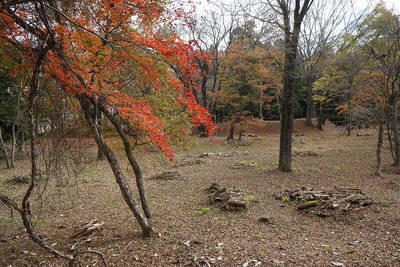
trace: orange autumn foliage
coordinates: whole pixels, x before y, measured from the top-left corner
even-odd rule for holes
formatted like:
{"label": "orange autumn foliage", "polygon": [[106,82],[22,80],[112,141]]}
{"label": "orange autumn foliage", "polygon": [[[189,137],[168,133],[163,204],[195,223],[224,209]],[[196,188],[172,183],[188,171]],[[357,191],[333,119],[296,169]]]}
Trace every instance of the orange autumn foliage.
{"label": "orange autumn foliage", "polygon": [[[184,106],[190,114],[191,121],[194,125],[203,124],[207,126],[210,135],[215,129],[208,111],[199,106],[194,96],[175,74],[171,66],[178,67],[181,71],[180,75],[184,75],[195,81],[198,73],[193,59],[197,53],[193,42],[185,42],[175,33],[173,25],[177,16],[186,15],[179,8],[175,11],[167,6],[167,1],[145,0],[89,0],[87,1],[57,1],[59,6],[46,2],[28,1],[24,4],[15,5],[12,10],[8,4],[0,3],[0,39],[9,43],[18,42],[25,55],[24,64],[33,69],[34,48],[51,44],[55,46],[48,52],[45,75],[59,84],[65,91],[74,96],[82,95],[99,100],[101,104],[113,110],[116,116],[147,135],[150,140],[169,157],[174,153],[168,143],[169,137],[163,132],[164,122],[155,116],[152,111],[153,107],[143,98],[144,91],[161,92],[161,87],[178,93],[177,104]],[[31,18],[36,18],[29,21],[31,27],[24,27],[23,22],[27,22]]]}

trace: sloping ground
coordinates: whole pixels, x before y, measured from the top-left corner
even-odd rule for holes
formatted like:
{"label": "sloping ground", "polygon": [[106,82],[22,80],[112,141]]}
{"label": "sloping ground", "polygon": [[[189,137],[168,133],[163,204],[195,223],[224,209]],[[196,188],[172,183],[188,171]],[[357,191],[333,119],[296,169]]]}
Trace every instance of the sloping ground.
{"label": "sloping ground", "polygon": [[[313,124],[315,127],[310,127],[306,126],[304,117],[301,119],[294,119],[294,135],[305,135],[303,134],[312,135],[325,135],[336,134],[343,131],[343,129],[334,125],[334,124],[327,120],[323,127],[323,131],[321,131],[316,128],[317,123],[317,119],[313,119]],[[243,124],[243,128],[247,134],[255,134],[259,136],[278,135],[280,132],[280,121],[261,121],[258,119],[254,119]],[[228,136],[229,126],[228,122],[223,124],[218,124],[219,127],[222,127],[222,129],[218,129],[215,136]],[[235,132],[236,136],[238,135],[240,126],[237,122],[235,125]]]}
{"label": "sloping ground", "polygon": [[[159,152],[140,153],[137,157],[146,177],[146,185],[154,218],[153,223],[160,236],[151,238],[141,238],[139,227],[123,201],[107,163],[96,161],[96,148],[85,147],[86,158],[93,164],[88,165],[76,176],[60,176],[46,184],[42,182],[32,198],[31,206],[37,231],[51,244],[62,251],[90,249],[103,252],[110,266],[298,266],[400,266],[400,176],[397,169],[390,166],[390,151],[386,148],[384,155],[386,173],[381,177],[374,176],[376,133],[370,128],[361,131],[370,135],[357,136],[356,132],[350,137],[337,132],[337,128],[328,123],[322,133],[314,128],[304,128],[301,120],[296,120],[294,136],[298,135],[293,145],[293,173],[282,173],[276,169],[279,150],[279,122],[260,122],[263,127],[249,128],[247,132],[258,137],[243,137],[249,146],[225,143],[225,135],[198,139],[199,145],[189,150],[178,151],[174,162],[166,161]],[[66,266],[66,262],[51,256],[28,239],[18,215],[0,205],[0,266]],[[295,188],[314,188],[321,192],[331,192],[335,188],[354,188],[372,200],[375,204],[334,211],[324,217],[312,212],[297,209],[298,202],[284,198],[276,199],[276,193]],[[229,211],[212,204],[206,191],[213,183],[217,183],[228,192],[242,192],[241,201],[247,202],[245,210]],[[17,162],[18,169],[12,170],[0,169],[0,189],[17,200],[21,197],[26,184],[6,182],[14,177],[28,173],[26,160]],[[99,222],[100,227],[88,235],[72,238],[81,225],[87,225],[92,221]],[[79,266],[103,266],[95,254],[85,254],[80,257]],[[129,176],[134,174],[127,167],[125,171]],[[123,167],[127,163],[121,159]]]}

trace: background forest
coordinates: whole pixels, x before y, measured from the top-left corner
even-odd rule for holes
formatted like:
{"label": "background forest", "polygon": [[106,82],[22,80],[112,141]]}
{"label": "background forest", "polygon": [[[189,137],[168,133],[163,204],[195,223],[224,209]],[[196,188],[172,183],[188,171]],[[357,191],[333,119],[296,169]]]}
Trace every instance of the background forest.
{"label": "background forest", "polygon": [[[382,1],[362,6],[357,2],[306,0],[228,1],[208,1],[206,8],[190,1],[104,0],[75,1],[53,0],[0,1],[0,163],[6,168],[0,171],[0,198],[5,210],[10,210],[11,216],[2,211],[1,233],[0,241],[6,245],[3,255],[19,253],[23,244],[11,245],[9,240],[22,224],[30,239],[44,251],[70,266],[82,264],[119,264],[110,259],[108,244],[95,244],[98,249],[84,248],[83,244],[92,242],[80,238],[104,232],[104,221],[88,220],[72,237],[75,243],[58,246],[48,241],[54,226],[44,227],[61,208],[61,201],[72,201],[70,208],[96,209],[87,204],[97,193],[88,198],[80,196],[81,185],[88,182],[88,193],[97,179],[91,175],[108,174],[99,180],[112,195],[124,202],[134,220],[130,223],[145,237],[161,237],[172,229],[160,231],[156,223],[161,213],[157,204],[153,215],[151,202],[163,197],[154,193],[158,185],[146,179],[160,171],[200,164],[200,169],[184,168],[187,178],[161,176],[161,181],[184,180],[199,190],[192,172],[201,172],[204,161],[196,160],[173,164],[175,155],[185,157],[183,153],[201,148],[211,149],[204,157],[225,155],[239,157],[233,165],[223,161],[213,167],[216,173],[224,173],[224,169],[246,168],[266,188],[259,172],[266,171],[270,176],[271,168],[252,170],[261,162],[270,161],[268,149],[279,143],[278,153],[270,152],[278,159],[276,178],[285,180],[288,176],[308,168],[321,172],[329,160],[318,167],[299,163],[297,157],[319,157],[319,153],[301,154],[307,149],[323,149],[331,160],[330,146],[319,140],[345,133],[350,139],[353,131],[368,139],[370,146],[360,142],[369,154],[368,173],[378,177],[387,175],[389,157],[392,176],[400,165],[400,143],[398,120],[398,108],[400,84],[400,14]],[[244,266],[267,264],[265,258],[253,260],[257,255],[250,251],[251,258],[238,260],[231,258],[222,263],[224,244],[217,243],[213,248],[221,258],[199,260],[179,245],[179,237],[171,234],[171,241],[179,251],[168,256],[160,265],[202,266],[238,264]],[[359,188],[360,172],[340,185],[351,190],[352,201],[363,207],[350,206],[353,211],[374,203],[389,209],[382,218],[391,217],[395,210],[396,196],[388,195],[388,199],[370,200],[361,205],[357,195],[366,195]],[[270,200],[243,195],[231,201],[243,214],[251,208]],[[381,263],[398,263],[398,236],[392,242],[381,245],[389,252]],[[30,260],[14,256],[5,258],[0,264],[7,266],[30,264]],[[350,261],[357,266],[357,259],[347,258],[341,261],[323,259],[338,267]],[[391,233],[398,218],[379,229]],[[369,177],[370,182],[380,188],[374,196],[388,188]],[[72,216],[69,225],[58,229],[70,229],[80,221]],[[256,143],[260,146],[250,151],[251,159],[243,147]],[[364,265],[369,263],[364,251],[356,254]],[[390,190],[398,190],[397,178],[390,179]],[[127,264],[150,261],[136,257],[127,260]],[[259,217],[262,223],[270,223],[274,216]],[[236,177],[235,182],[246,188],[245,179]],[[200,215],[209,214],[211,208],[200,208]],[[324,181],[335,189],[325,174],[318,186]],[[173,213],[171,221],[187,215]],[[182,188],[176,195],[188,193],[190,188]],[[183,244],[189,248],[198,241],[194,240]],[[263,240],[263,234],[252,233],[253,237]],[[373,247],[374,254],[382,256],[380,249]],[[290,197],[282,196],[279,200],[291,202]],[[221,144],[227,152],[216,152]],[[314,178],[303,174],[301,181]],[[120,255],[134,243],[127,243]],[[270,143],[272,134],[280,139]],[[307,141],[298,138],[309,134]],[[228,177],[218,177],[222,181],[229,181]],[[149,240],[141,239],[139,247]],[[288,186],[301,186],[285,181]],[[203,182],[217,182],[207,178]],[[191,203],[200,203],[196,197]],[[273,264],[282,265],[278,259]],[[241,225],[249,222],[240,220]],[[252,141],[242,139],[258,138]]]}

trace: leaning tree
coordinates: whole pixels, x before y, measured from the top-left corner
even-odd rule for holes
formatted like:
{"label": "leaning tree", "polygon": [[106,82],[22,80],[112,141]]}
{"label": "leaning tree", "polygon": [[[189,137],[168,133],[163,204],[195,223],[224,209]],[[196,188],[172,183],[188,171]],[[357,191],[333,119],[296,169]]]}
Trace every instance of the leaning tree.
{"label": "leaning tree", "polygon": [[[29,200],[38,181],[38,171],[36,121],[34,115],[38,96],[45,80],[52,80],[66,93],[74,97],[79,104],[94,139],[110,165],[123,197],[140,226],[144,235],[149,236],[155,233],[151,220],[151,214],[144,188],[141,169],[132,151],[133,144],[137,141],[137,136],[130,133],[138,132],[151,143],[164,152],[167,157],[173,157],[173,151],[168,143],[169,137],[164,132],[164,121],[157,117],[153,111],[158,103],[146,101],[145,95],[149,92],[156,93],[173,92],[175,105],[179,105],[186,114],[180,117],[196,125],[201,123],[207,126],[211,134],[213,126],[209,113],[195,101],[193,94],[181,81],[172,70],[171,65],[181,68],[181,75],[192,76],[197,70],[193,61],[195,52],[192,43],[182,41],[174,31],[174,17],[184,15],[180,9],[176,12],[168,6],[167,1],[126,1],[114,0],[66,1],[42,0],[8,1],[1,0],[0,5],[0,38],[20,49],[24,56],[21,62],[30,72],[30,84],[27,89],[28,101],[28,112],[31,142],[31,177],[30,184],[20,204],[1,193],[0,198],[4,203],[19,212],[26,228],[32,239],[50,252],[73,262],[76,256],[62,253],[50,246],[35,232],[31,221]],[[115,150],[106,143],[99,120],[101,116],[106,117],[123,143],[126,158],[134,171],[139,195],[139,203],[135,198],[123,172]]]}

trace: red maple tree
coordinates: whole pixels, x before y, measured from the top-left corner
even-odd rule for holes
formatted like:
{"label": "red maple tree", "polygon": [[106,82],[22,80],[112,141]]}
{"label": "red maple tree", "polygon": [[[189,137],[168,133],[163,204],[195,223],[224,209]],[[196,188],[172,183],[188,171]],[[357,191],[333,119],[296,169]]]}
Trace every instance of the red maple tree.
{"label": "red maple tree", "polygon": [[[196,81],[197,71],[194,59],[196,55],[195,42],[184,42],[175,32],[174,25],[181,16],[185,16],[185,12],[178,8],[174,10],[165,1],[151,0],[89,0],[85,1],[45,0],[5,1],[0,0],[0,40],[14,45],[23,53],[24,57],[21,64],[32,71],[30,91],[29,92],[31,124],[34,123],[33,113],[36,98],[40,89],[40,80],[44,78],[56,82],[62,90],[75,97],[79,103],[98,146],[108,160],[125,201],[138,221],[145,235],[150,235],[155,232],[150,222],[151,214],[147,202],[142,181],[141,171],[132,153],[131,139],[126,131],[127,127],[139,131],[168,156],[173,157],[173,151],[169,143],[170,138],[164,131],[164,121],[156,116],[151,105],[143,96],[148,91],[156,93],[174,92],[176,105],[180,105],[188,114],[187,118],[195,125],[202,124],[207,126],[207,133],[211,135],[215,128],[210,115],[206,109],[197,104],[190,87],[173,71],[179,67],[180,73],[192,81]],[[99,116],[105,116],[114,127],[123,142],[127,159],[134,170],[139,191],[141,205],[136,202],[112,149],[107,145],[99,125]],[[26,204],[36,180],[35,135],[32,131],[32,182],[21,207],[5,198],[0,197],[26,217],[29,211]],[[48,247],[38,238],[31,238],[53,253],[54,249]],[[34,232],[27,223],[28,232],[34,236]]]}

